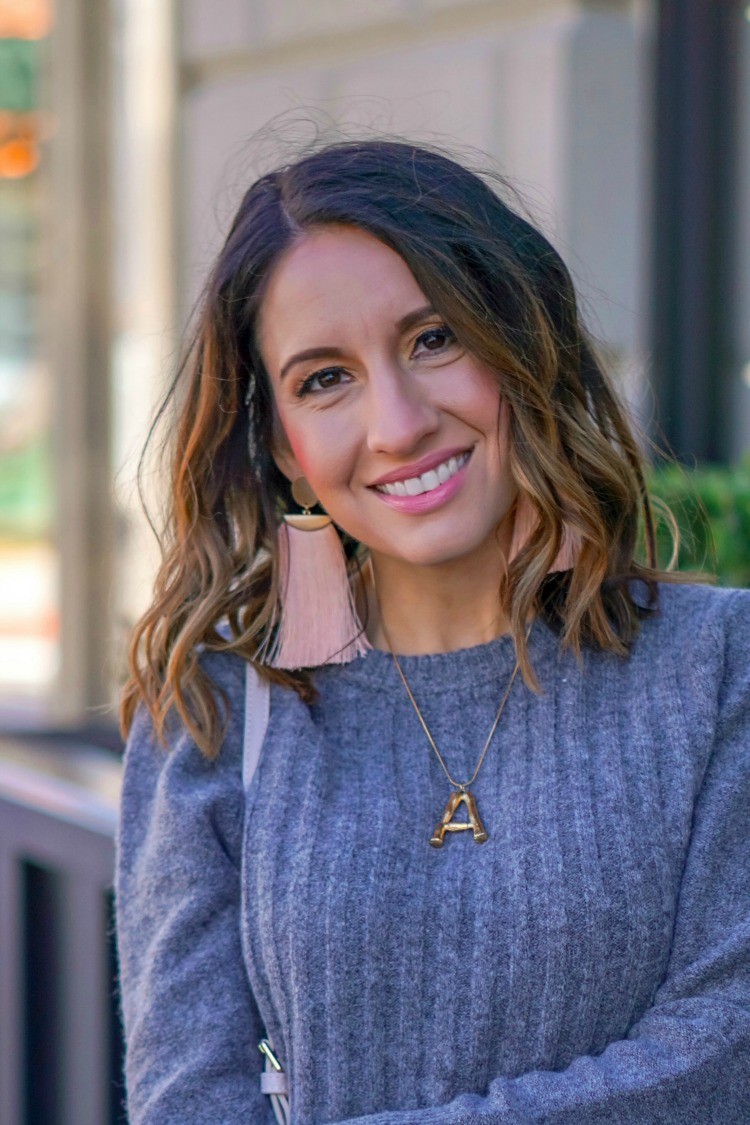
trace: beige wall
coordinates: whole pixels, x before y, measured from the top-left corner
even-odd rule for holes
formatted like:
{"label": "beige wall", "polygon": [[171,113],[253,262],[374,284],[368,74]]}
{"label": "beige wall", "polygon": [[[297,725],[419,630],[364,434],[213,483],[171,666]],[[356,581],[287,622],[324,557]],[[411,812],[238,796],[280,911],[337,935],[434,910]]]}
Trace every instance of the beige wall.
{"label": "beige wall", "polygon": [[181,7],[182,142],[180,219],[181,287],[186,307],[191,303],[242,192],[270,151],[268,135],[260,145],[253,137],[275,114],[325,113],[349,125],[379,128],[483,150],[518,185],[578,279],[595,329],[613,350],[624,371],[640,367],[644,334],[646,196],[648,136],[648,6],[624,2],[582,3],[559,0],[270,0],[189,0]]}

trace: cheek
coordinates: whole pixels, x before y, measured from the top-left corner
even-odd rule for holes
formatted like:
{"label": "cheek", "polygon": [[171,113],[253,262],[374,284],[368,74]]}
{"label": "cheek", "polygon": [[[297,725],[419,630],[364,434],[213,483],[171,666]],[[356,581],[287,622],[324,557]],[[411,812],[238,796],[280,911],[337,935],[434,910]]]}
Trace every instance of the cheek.
{"label": "cheek", "polygon": [[336,426],[326,421],[316,419],[313,425],[309,417],[303,420],[285,419],[284,428],[289,445],[302,473],[321,496],[325,490],[348,479],[351,457],[342,440],[341,425]]}
{"label": "cheek", "polygon": [[451,395],[452,402],[447,406],[464,421],[486,435],[496,433],[502,442],[507,439],[508,411],[506,400],[502,397],[497,378],[492,371],[478,365],[471,364],[466,370],[463,377],[454,384]]}
{"label": "cheek", "polygon": [[287,434],[289,445],[302,474],[309,479],[311,474],[311,464],[313,468],[313,476],[316,460],[314,449],[309,449],[301,437],[294,435]]}
{"label": "cheek", "polygon": [[274,409],[274,429],[277,436],[276,440],[281,448],[286,447],[290,450],[298,464],[303,475],[309,478],[310,472],[314,470],[315,465],[319,458],[316,452],[319,445],[319,439],[316,435],[315,429],[303,424],[300,418],[295,418],[294,412],[282,409],[277,402]]}
{"label": "cheek", "polygon": [[462,410],[459,406],[458,411],[467,422],[485,435],[490,462],[494,471],[502,476],[510,474],[509,448],[511,412],[506,399],[502,396],[497,379],[489,369],[477,368],[472,370],[470,379],[465,384],[467,391]]}

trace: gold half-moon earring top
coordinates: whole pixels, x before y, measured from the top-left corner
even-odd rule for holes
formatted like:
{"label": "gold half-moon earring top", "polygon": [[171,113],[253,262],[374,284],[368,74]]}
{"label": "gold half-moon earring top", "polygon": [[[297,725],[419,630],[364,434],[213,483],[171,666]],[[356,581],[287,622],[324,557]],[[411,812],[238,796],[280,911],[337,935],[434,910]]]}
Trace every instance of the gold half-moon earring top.
{"label": "gold half-moon earring top", "polygon": [[308,510],[314,506],[318,500],[316,493],[304,476],[299,476],[291,483],[291,493],[293,498],[298,505],[304,509]]}
{"label": "gold half-moon earring top", "polygon": [[291,490],[293,499],[304,509],[304,513],[288,513],[283,516],[284,520],[289,526],[302,531],[313,531],[320,530],[333,522],[328,514],[311,514],[309,509],[317,503],[317,496],[307,480],[303,475],[292,481]]}

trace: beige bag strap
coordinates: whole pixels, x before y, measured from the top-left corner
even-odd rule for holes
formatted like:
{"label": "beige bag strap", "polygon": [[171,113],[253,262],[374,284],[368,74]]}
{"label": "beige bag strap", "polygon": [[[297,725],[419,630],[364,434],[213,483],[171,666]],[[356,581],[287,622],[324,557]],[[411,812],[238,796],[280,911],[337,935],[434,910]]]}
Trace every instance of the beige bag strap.
{"label": "beige bag strap", "polygon": [[247,662],[245,677],[245,710],[243,760],[243,789],[247,792],[257,767],[268,724],[270,709],[270,683],[261,677],[251,663]]}
{"label": "beige bag strap", "polygon": [[[243,758],[243,789],[246,794],[255,774],[268,724],[270,711],[270,684],[257,673],[253,665],[248,662],[246,666],[245,705]],[[261,1092],[270,1097],[273,1110],[278,1125],[290,1125],[288,1076],[282,1068],[269,1039],[262,1039],[258,1046],[264,1055],[265,1067],[260,1079]]]}
{"label": "beige bag strap", "polygon": [[273,1110],[278,1125],[291,1125],[288,1082],[288,1078],[274,1052],[269,1039],[262,1039],[259,1044],[259,1049],[264,1053],[265,1067],[260,1079],[261,1091],[270,1097]]}

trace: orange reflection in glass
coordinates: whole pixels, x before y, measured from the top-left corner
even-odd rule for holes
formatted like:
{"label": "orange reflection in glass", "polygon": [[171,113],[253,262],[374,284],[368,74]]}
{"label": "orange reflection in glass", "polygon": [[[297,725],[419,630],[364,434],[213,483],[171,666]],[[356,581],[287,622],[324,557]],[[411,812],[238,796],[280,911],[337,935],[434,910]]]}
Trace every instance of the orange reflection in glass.
{"label": "orange reflection in glass", "polygon": [[20,114],[9,112],[0,112],[0,179],[18,179],[27,176],[37,168],[40,160],[40,150],[39,146],[40,134],[38,114],[34,113]]}
{"label": "orange reflection in glass", "polygon": [[27,138],[15,138],[0,145],[0,178],[21,178],[29,174],[39,165],[39,150],[35,143]]}

